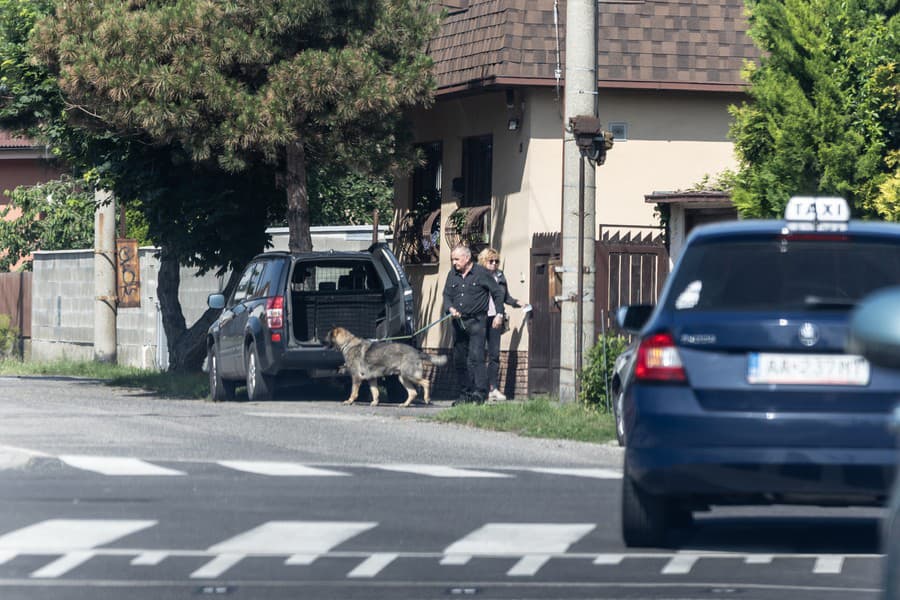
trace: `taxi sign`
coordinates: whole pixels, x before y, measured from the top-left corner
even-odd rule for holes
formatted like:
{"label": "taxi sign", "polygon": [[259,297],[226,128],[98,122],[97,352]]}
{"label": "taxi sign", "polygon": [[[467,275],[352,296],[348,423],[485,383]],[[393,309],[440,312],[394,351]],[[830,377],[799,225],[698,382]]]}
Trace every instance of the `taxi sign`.
{"label": "taxi sign", "polygon": [[844,198],[840,197],[795,196],[790,199],[785,209],[785,218],[789,223],[790,229],[809,230],[840,230],[845,229],[847,223],[850,219],[850,212],[848,203]]}
{"label": "taxi sign", "polygon": [[850,213],[847,201],[841,197],[829,197],[795,196],[790,199],[785,210],[785,219],[791,221],[834,222],[845,222],[850,220]]}

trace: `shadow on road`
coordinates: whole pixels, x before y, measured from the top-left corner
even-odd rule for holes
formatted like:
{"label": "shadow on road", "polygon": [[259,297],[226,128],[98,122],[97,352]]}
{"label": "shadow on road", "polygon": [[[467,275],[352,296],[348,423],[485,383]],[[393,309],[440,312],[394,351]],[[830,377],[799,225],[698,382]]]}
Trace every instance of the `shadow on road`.
{"label": "shadow on road", "polygon": [[692,528],[678,533],[675,540],[677,549],[719,552],[817,554],[830,553],[845,554],[874,554],[880,552],[879,533],[880,518],[876,513],[871,516],[772,516],[766,517],[740,516],[698,516]]}

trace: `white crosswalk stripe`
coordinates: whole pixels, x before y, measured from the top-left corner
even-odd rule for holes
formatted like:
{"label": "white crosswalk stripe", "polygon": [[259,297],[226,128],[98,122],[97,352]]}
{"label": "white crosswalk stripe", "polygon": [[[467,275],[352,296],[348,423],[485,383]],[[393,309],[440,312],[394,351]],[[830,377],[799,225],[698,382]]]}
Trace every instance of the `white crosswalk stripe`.
{"label": "white crosswalk stripe", "polygon": [[378,525],[376,522],[289,521],[271,521],[212,546],[207,551],[220,555],[193,573],[191,578],[211,578],[218,577],[248,554],[261,555],[299,555],[305,557],[304,561],[327,553],[333,548],[351,538]]}
{"label": "white crosswalk stripe", "polygon": [[[483,556],[518,556],[523,558],[507,574],[511,576],[533,575],[549,560],[550,555],[564,553],[569,547],[595,528],[595,524],[499,523],[488,523],[447,547],[444,551],[444,555],[457,555],[462,557]],[[455,564],[445,562],[441,564]]]}
{"label": "white crosswalk stripe", "polygon": [[392,465],[370,465],[371,468],[422,475],[440,478],[509,478],[514,475],[489,471],[471,469],[467,469],[436,465],[390,464]]}
{"label": "white crosswalk stripe", "polygon": [[183,476],[184,472],[159,466],[140,459],[127,457],[87,456],[81,455],[63,455],[58,458],[73,467],[112,476]]}
{"label": "white crosswalk stripe", "polygon": [[262,475],[275,476],[347,476],[347,473],[331,470],[306,466],[298,463],[288,462],[244,461],[218,461],[218,464],[231,469]]}
{"label": "white crosswalk stripe", "polygon": [[530,468],[531,471],[541,473],[570,476],[600,479],[622,479],[622,472],[613,469],[597,468]]}

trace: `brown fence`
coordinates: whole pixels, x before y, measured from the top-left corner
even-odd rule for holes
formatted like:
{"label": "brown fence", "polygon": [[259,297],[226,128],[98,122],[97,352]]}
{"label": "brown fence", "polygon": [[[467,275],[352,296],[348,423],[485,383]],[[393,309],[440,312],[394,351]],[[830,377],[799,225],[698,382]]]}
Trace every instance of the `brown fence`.
{"label": "brown fence", "polygon": [[634,304],[656,304],[669,271],[669,257],[662,232],[652,230],[648,232],[605,235],[595,245],[596,284],[595,295],[595,320],[597,333],[616,329],[615,312],[619,307]]}
{"label": "brown fence", "polygon": [[0,273],[0,314],[8,314],[11,318],[11,325],[17,329],[21,337],[27,339],[31,337],[31,306],[32,272],[16,272],[14,273]]}
{"label": "brown fence", "polygon": [[[595,335],[616,330],[615,311],[621,306],[640,303],[655,304],[669,271],[669,257],[662,231],[658,228],[633,227],[644,231],[637,233],[602,235],[601,240],[595,242]],[[530,300],[534,309],[530,325],[528,359],[528,394],[553,393],[558,389],[559,381],[561,316],[559,304],[554,301],[554,297],[561,294],[561,276],[553,268],[561,263],[561,242],[559,233],[543,233],[533,235],[530,266],[531,274]]]}

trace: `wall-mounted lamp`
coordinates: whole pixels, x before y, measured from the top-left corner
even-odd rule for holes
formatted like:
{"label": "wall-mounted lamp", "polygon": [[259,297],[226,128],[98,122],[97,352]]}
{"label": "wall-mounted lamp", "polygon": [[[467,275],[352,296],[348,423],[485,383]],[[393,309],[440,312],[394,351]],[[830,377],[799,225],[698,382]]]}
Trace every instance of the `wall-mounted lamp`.
{"label": "wall-mounted lamp", "polygon": [[520,127],[520,120],[517,118],[510,118],[508,121],[508,130],[511,131],[515,131],[519,129]]}

